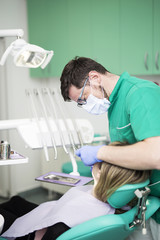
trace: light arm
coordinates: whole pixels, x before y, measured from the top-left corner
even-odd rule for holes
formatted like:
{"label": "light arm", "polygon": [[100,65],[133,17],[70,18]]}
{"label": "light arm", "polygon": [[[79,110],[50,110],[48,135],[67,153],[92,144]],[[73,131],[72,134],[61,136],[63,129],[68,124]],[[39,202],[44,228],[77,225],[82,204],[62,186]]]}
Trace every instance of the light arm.
{"label": "light arm", "polygon": [[21,29],[3,29],[5,30],[0,30],[0,37],[19,37],[19,38],[23,37],[24,33],[25,32]]}
{"label": "light arm", "polygon": [[[0,38],[9,37],[15,37],[20,38],[24,35],[24,31],[21,29],[2,29],[4,30],[0,30]],[[0,65],[4,65],[5,62],[12,49],[12,43],[6,50],[2,57],[0,61]]]}
{"label": "light arm", "polygon": [[6,50],[3,55],[1,59],[0,60],[0,65],[4,66],[2,65],[4,65],[9,54],[11,53],[12,49],[12,43]]}

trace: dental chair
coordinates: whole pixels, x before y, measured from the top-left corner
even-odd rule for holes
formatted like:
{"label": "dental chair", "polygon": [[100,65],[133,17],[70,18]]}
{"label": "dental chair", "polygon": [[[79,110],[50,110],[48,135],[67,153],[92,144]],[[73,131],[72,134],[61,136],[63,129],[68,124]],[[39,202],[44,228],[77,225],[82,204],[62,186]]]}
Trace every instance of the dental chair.
{"label": "dental chair", "polygon": [[120,214],[107,215],[98,217],[85,222],[72,228],[61,235],[56,240],[118,240],[124,240],[134,231],[136,227],[142,225],[142,234],[146,234],[145,221],[148,220],[160,207],[160,198],[153,196],[148,196],[150,193],[150,188],[148,188],[149,180],[145,181],[145,182],[137,184],[128,184],[121,187],[112,194],[108,200],[109,204],[115,208],[121,208],[130,202],[135,196],[138,198],[138,202],[136,206],[129,210],[124,213]]}
{"label": "dental chair", "polygon": [[[142,225],[142,234],[145,234],[146,230],[145,225],[145,221],[149,219],[160,207],[160,198],[153,196],[149,195],[152,190],[148,187],[149,183],[149,180],[145,181],[145,182],[137,184],[128,184],[123,186],[118,189],[112,194],[108,200],[109,204],[113,207],[119,209],[126,205],[133,199],[137,196],[137,205],[131,209],[122,214],[118,214],[106,215],[95,218],[85,222],[74,227],[65,232],[56,239],[59,240],[118,240],[124,240],[134,231],[136,227]],[[4,240],[5,238],[0,237],[0,240],[2,239]],[[155,188],[153,192],[154,194]]]}

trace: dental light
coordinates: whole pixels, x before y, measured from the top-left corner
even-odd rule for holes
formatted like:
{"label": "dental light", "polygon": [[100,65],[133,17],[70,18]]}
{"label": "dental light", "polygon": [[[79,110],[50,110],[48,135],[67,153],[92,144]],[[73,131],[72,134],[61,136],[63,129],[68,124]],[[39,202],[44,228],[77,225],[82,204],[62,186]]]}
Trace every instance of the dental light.
{"label": "dental light", "polygon": [[7,58],[10,53],[13,57],[13,60],[16,66],[22,67],[35,68],[40,67],[43,69],[45,68],[50,61],[53,55],[53,51],[48,51],[38,46],[31,44],[28,43],[24,40],[20,38],[23,36],[23,30],[19,29],[20,30],[0,30],[0,37],[13,36],[17,36],[18,38],[10,44],[10,45],[6,50],[3,55],[0,61],[0,65],[4,65]]}

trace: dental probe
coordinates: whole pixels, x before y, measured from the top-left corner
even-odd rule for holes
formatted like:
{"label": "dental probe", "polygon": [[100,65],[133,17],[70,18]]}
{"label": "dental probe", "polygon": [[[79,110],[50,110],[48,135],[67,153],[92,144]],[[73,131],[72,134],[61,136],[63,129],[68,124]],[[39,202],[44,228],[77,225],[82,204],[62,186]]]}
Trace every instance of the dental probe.
{"label": "dental probe", "polygon": [[57,104],[59,109],[65,125],[67,130],[67,131],[70,141],[72,147],[75,154],[76,149],[76,145],[75,147],[73,136],[71,131],[68,125],[65,115],[65,111],[63,107],[63,104],[60,105],[59,101],[57,100],[57,96],[58,98],[59,100],[59,97],[58,97],[56,92],[55,92],[54,96],[55,96]]}
{"label": "dental probe", "polygon": [[[58,126],[58,130],[61,140],[64,151],[68,154],[69,153],[65,145],[65,142],[63,134],[61,130],[61,128],[60,124],[58,120],[58,117],[56,112],[56,108],[52,97],[51,94],[50,90],[48,88],[44,88],[44,92],[45,90],[48,95],[52,108],[52,109],[54,113],[55,119]],[[52,115],[53,119],[54,118],[52,112],[49,113]]]}
{"label": "dental probe", "polygon": [[38,116],[34,102],[32,95],[32,94],[31,90],[26,90],[26,96],[27,94],[30,98],[32,108],[32,112],[36,122],[40,135],[41,145],[43,148],[46,160],[49,161],[49,157],[47,145],[45,142],[43,135],[43,132],[40,125]]}
{"label": "dental probe", "polygon": [[52,129],[50,123],[48,119],[48,117],[45,105],[43,99],[41,92],[39,89],[35,89],[35,93],[39,93],[38,94],[42,108],[44,114],[45,120],[48,130],[49,134],[51,138],[52,146],[53,144],[55,154],[54,159],[57,159],[57,150],[54,137]]}
{"label": "dental probe", "polygon": [[[79,142],[81,147],[83,146],[83,141],[81,133],[74,118],[70,120],[72,121],[72,122],[77,134]],[[61,96],[59,91],[58,92],[59,96]],[[60,98],[60,99],[62,103],[61,97]]]}

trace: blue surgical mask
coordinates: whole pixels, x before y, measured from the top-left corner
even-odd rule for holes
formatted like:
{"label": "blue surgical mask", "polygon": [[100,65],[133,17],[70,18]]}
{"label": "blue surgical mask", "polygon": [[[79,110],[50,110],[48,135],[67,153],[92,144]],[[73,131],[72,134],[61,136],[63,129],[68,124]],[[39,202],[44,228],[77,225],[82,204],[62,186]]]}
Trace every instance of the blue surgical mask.
{"label": "blue surgical mask", "polygon": [[105,98],[100,99],[91,94],[90,94],[87,99],[87,103],[86,104],[82,106],[84,110],[85,109],[88,112],[92,114],[97,115],[103,114],[107,112],[109,108],[111,103],[110,102],[110,101]]}

